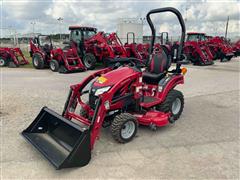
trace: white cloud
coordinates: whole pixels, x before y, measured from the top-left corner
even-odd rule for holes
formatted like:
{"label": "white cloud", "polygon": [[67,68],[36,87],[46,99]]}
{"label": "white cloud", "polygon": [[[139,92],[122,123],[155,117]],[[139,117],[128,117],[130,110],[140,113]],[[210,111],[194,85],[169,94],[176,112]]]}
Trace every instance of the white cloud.
{"label": "white cloud", "polygon": [[[37,1],[25,0],[19,1],[3,0],[3,26],[12,26],[20,33],[28,33],[32,31],[32,27],[29,22],[36,21],[35,29],[39,32],[44,33],[57,33],[59,29],[57,18],[62,17],[64,18],[61,30],[67,33],[69,25],[83,25],[96,26],[99,30],[110,31],[115,31],[118,18],[136,18],[144,17],[148,11],[154,8],[170,6],[179,9],[182,14],[187,20],[186,25],[188,31],[200,31],[215,35],[216,34],[224,34],[227,16],[230,16],[229,29],[229,34],[234,36],[239,35],[239,14],[240,6],[239,1],[193,1],[189,0],[179,1],[103,1],[68,1],[46,0]],[[158,24],[156,27],[157,31],[170,31],[174,35],[178,34],[180,29],[175,16],[168,14],[156,15],[153,16],[154,23]],[[146,24],[144,27],[144,33],[149,34],[149,29]],[[186,14],[186,8],[188,9]]]}

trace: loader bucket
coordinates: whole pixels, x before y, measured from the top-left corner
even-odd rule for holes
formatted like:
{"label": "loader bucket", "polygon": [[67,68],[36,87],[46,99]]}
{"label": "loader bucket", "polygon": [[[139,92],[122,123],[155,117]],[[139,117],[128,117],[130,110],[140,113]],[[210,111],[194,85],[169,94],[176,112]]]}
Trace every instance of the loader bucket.
{"label": "loader bucket", "polygon": [[69,120],[61,116],[55,112],[51,110],[44,106],[34,121],[30,125],[29,127],[22,132],[22,134],[26,140],[27,140],[42,154],[54,165],[56,169],[75,167],[79,167],[84,166],[88,164],[91,158],[90,136],[90,132],[88,128],[83,128]]}

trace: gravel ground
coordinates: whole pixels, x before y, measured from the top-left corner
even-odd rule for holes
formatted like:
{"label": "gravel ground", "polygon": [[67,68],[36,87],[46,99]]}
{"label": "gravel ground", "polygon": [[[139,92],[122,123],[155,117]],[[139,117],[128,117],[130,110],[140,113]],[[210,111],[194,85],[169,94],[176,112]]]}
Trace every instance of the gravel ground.
{"label": "gravel ground", "polygon": [[224,63],[216,62],[214,66],[201,67],[186,65],[188,69],[185,79],[185,84],[176,88],[182,91],[185,97],[185,108],[182,116],[175,124],[160,128],[156,131],[152,131],[146,127],[140,127],[137,136],[132,142],[125,144],[119,144],[114,141],[111,136],[108,128],[102,129],[100,138],[96,143],[95,147],[92,153],[92,159],[88,166],[81,168],[74,168],[57,171],[32,147],[20,136],[20,132],[28,126],[34,119],[42,106],[47,106],[59,113],[61,112],[69,90],[69,86],[79,82],[91,73],[90,71],[81,73],[67,74],[62,74],[54,73],[49,70],[39,70],[19,68],[15,69],[5,68],[0,69],[2,80],[2,109],[0,109],[1,125],[1,150],[1,179],[7,179],[14,178],[18,179],[23,178],[37,179],[44,178],[65,178],[69,179],[76,178],[122,178],[147,179],[151,178],[158,179],[187,179],[191,178],[206,179],[239,179],[239,173],[239,62],[240,58],[236,58],[231,61]]}

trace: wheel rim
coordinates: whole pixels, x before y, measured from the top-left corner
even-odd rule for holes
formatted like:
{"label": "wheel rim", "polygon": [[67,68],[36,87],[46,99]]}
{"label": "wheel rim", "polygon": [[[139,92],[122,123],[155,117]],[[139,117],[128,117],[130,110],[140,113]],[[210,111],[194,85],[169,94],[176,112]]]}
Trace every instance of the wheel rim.
{"label": "wheel rim", "polygon": [[174,115],[178,114],[181,108],[181,100],[178,98],[176,98],[172,104],[172,112]]}
{"label": "wheel rim", "polygon": [[5,62],[4,59],[0,59],[0,66],[4,66]]}
{"label": "wheel rim", "polygon": [[35,57],[33,60],[34,65],[37,67],[39,63],[38,64],[38,59]]}
{"label": "wheel rim", "polygon": [[50,68],[53,70],[55,70],[56,67],[54,63],[50,63]]}
{"label": "wheel rim", "polygon": [[134,133],[135,129],[135,123],[133,121],[130,121],[126,122],[123,126],[123,128],[121,130],[121,135],[123,139],[127,139],[131,137]]}
{"label": "wheel rim", "polygon": [[84,63],[87,68],[91,67],[92,63],[91,58],[87,56],[86,56],[84,60]]}

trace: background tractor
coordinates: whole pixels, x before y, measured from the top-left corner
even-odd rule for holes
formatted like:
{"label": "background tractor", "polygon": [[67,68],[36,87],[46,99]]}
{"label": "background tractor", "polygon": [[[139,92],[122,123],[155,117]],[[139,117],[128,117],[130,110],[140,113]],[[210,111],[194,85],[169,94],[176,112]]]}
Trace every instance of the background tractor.
{"label": "background tractor", "polygon": [[100,62],[106,65],[111,61],[117,58],[123,57],[127,57],[127,52],[125,48],[122,44],[116,33],[106,34],[108,33],[101,32],[97,32],[97,28],[78,26],[71,26],[69,27],[70,33],[70,44],[74,44],[77,48],[78,52],[78,54],[81,58],[82,59],[84,64],[87,69],[94,69],[95,67],[96,62]]}
{"label": "background tractor", "polygon": [[205,35],[206,34],[202,33],[190,32],[192,33],[187,33],[187,38],[184,47],[184,52],[186,55],[188,60],[192,62],[195,65],[210,65],[214,64],[213,60],[213,56],[208,46],[205,41]]}
{"label": "background tractor", "polygon": [[221,62],[230,61],[234,55],[234,51],[232,47],[225,41],[223,37],[215,36],[217,37],[214,37],[208,38],[207,44],[209,45],[211,51],[214,55],[215,57],[213,58],[217,59],[220,59]]}
{"label": "background tractor", "polygon": [[30,55],[32,58],[32,62],[33,66],[37,69],[42,69],[45,67],[50,67],[51,70],[55,72],[59,71],[60,72],[64,73],[68,72],[79,71],[85,70],[85,66],[82,63],[82,62],[77,53],[77,48],[73,46],[70,48],[68,47],[63,49],[59,48],[53,48],[53,46],[52,41],[50,36],[42,35],[40,35],[30,40]]}
{"label": "background tractor", "polygon": [[19,67],[20,65],[24,65],[29,64],[29,63],[22,52],[20,48],[14,48],[4,47],[0,47],[0,67],[6,66],[11,67]]}

